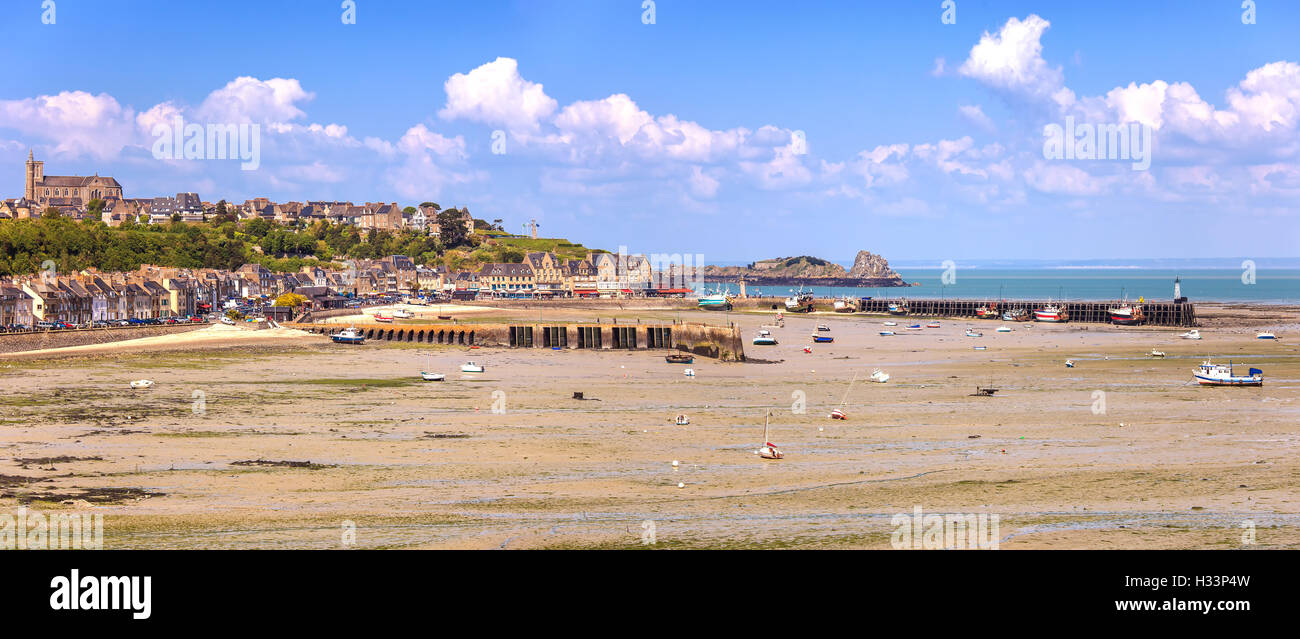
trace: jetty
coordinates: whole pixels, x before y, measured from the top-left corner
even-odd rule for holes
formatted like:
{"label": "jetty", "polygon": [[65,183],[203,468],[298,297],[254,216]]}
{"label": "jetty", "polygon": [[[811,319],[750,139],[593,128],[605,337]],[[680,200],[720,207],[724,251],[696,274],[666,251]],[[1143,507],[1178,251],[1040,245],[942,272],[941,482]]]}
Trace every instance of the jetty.
{"label": "jetty", "polygon": [[400,324],[368,322],[350,323],[298,322],[282,324],[282,326],[324,335],[331,335],[352,326],[369,341],[388,341],[442,345],[557,349],[650,350],[659,349],[680,351],[727,361],[744,361],[743,341],[736,325],[721,326],[690,322],[648,323],[619,321],[606,323],[558,323],[554,322],[464,323],[405,322]]}
{"label": "jetty", "polygon": [[[1032,315],[1034,310],[1052,304],[1064,309],[1072,323],[1111,323],[1109,310],[1122,303],[1118,301],[1003,300],[930,299],[872,299],[858,301],[858,313],[889,314],[890,304],[906,309],[905,316],[933,317],[965,317],[976,318],[976,309],[996,306],[1000,321],[1002,312],[1022,309]],[[1157,302],[1145,301],[1140,303],[1145,313],[1145,325],[1158,326],[1193,327],[1197,325],[1195,305],[1188,302]],[[820,309],[830,309],[831,300],[819,300],[815,303]]]}

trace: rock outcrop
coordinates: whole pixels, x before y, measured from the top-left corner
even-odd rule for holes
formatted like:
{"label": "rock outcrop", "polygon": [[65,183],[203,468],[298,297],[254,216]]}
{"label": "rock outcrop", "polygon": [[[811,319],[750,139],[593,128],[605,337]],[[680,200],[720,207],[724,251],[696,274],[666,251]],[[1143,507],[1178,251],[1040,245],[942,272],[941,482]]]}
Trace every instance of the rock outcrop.
{"label": "rock outcrop", "polygon": [[700,271],[705,282],[734,282],[743,277],[748,283],[758,285],[800,285],[845,286],[907,286],[900,276],[891,269],[884,258],[866,251],[860,251],[856,256],[853,268],[846,270],[843,266],[817,257],[803,256],[761,260],[744,267],[706,266]]}
{"label": "rock outcrop", "polygon": [[848,277],[866,278],[900,278],[899,274],[891,269],[886,259],[882,256],[876,255],[868,251],[862,250],[856,256],[853,266],[848,272]]}

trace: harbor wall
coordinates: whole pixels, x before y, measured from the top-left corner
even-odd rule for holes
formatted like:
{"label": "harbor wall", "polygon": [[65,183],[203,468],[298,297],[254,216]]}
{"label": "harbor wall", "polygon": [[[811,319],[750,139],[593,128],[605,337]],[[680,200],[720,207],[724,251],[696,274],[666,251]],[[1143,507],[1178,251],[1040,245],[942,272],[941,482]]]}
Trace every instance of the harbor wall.
{"label": "harbor wall", "polygon": [[[996,304],[1000,313],[1009,310],[1023,309],[1032,314],[1033,310],[1052,303],[1065,308],[1071,322],[1096,323],[1110,323],[1109,309],[1118,305],[1118,301],[1062,302],[1043,300],[1000,300],[938,299],[898,299],[857,300],[858,313],[889,315],[889,304],[905,305],[909,310],[901,316],[923,318],[976,318],[976,310],[981,307]],[[1172,302],[1145,302],[1141,304],[1146,315],[1144,324],[1155,326],[1190,327],[1197,326],[1196,309],[1193,303],[1177,303]],[[735,300],[732,305],[735,310],[785,310],[783,299],[756,299]],[[814,311],[831,312],[834,299],[816,299],[814,303]]]}
{"label": "harbor wall", "polygon": [[0,333],[0,353],[13,353],[34,350],[101,344],[191,331],[209,327],[207,323],[192,324],[116,327],[11,333]]}

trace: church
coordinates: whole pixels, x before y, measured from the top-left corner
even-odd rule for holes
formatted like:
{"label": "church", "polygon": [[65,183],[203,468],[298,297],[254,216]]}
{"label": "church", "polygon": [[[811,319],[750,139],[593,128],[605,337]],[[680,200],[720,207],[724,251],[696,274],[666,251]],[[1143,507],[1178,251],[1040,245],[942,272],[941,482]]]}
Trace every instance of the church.
{"label": "church", "polygon": [[26,173],[24,199],[36,204],[35,209],[39,210],[50,206],[83,208],[93,199],[122,199],[122,186],[113,177],[89,176],[62,176],[44,175],[44,161],[35,161],[30,150],[26,165]]}

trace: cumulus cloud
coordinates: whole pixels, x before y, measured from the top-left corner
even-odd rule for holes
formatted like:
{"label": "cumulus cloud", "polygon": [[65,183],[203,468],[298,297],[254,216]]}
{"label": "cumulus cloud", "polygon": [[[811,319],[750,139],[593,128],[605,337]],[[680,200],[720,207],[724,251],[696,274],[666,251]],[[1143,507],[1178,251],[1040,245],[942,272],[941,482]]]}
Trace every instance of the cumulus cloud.
{"label": "cumulus cloud", "polygon": [[0,127],[11,128],[27,136],[53,141],[52,152],[61,155],[89,155],[99,159],[116,157],[123,148],[136,142],[137,135],[134,110],[120,104],[113,96],[103,93],[95,95],[82,91],[65,91],[55,95],[44,95],[33,98],[0,101]]}
{"label": "cumulus cloud", "polygon": [[254,77],[242,76],[229,82],[225,86],[210,93],[195,111],[195,117],[208,122],[225,123],[285,123],[304,117],[305,113],[298,107],[296,103],[309,101],[315,97],[313,93],[305,91],[297,79],[273,78],[264,81]]}
{"label": "cumulus cloud", "polygon": [[519,74],[517,60],[500,57],[467,73],[456,73],[445,82],[446,104],[438,113],[444,119],[465,119],[493,126],[502,126],[518,137],[524,137],[538,130],[540,122],[554,113],[558,103],[544,92],[543,84],[527,81]]}
{"label": "cumulus cloud", "polygon": [[1047,20],[1032,14],[1023,21],[1013,17],[995,34],[984,32],[979,41],[971,50],[969,56],[958,71],[961,75],[972,78],[1008,94],[1038,100],[1053,98],[1063,86],[1064,78],[1060,68],[1050,66],[1042,57],[1041,37],[1051,24]]}

